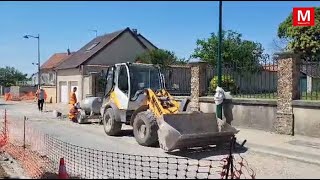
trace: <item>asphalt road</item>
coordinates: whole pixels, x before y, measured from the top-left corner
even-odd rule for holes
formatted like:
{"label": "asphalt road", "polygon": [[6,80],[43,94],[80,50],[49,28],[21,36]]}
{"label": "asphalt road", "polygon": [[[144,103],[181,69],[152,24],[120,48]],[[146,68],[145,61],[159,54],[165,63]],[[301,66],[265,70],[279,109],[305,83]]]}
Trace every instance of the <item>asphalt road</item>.
{"label": "asphalt road", "polygon": [[[227,150],[223,149],[218,149],[214,147],[203,149],[194,149],[183,152],[165,153],[162,149],[155,147],[145,147],[138,145],[133,136],[131,127],[127,126],[124,126],[122,135],[115,137],[110,137],[105,134],[102,126],[97,123],[87,124],[82,124],[82,125],[70,122],[66,119],[61,119],[53,118],[52,112],[47,112],[39,113],[35,102],[5,102],[0,98],[0,114],[3,114],[4,109],[8,109],[8,119],[13,123],[15,127],[21,127],[24,116],[28,117],[27,124],[41,131],[54,136],[63,141],[76,145],[105,151],[139,155],[186,157],[198,159],[206,158],[211,159],[220,159],[226,156]],[[250,149],[241,151],[241,155],[245,158],[256,173],[258,178],[315,178],[320,177],[320,166],[315,165],[279,157],[259,153],[251,152]],[[59,105],[47,105],[46,110],[58,109],[67,112],[67,106],[58,104]]]}

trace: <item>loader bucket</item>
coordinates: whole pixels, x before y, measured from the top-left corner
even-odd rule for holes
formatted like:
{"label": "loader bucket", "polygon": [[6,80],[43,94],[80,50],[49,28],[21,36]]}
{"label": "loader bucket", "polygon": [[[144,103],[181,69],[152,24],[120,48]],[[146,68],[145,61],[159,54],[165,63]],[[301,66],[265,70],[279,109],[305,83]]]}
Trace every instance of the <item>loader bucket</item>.
{"label": "loader bucket", "polygon": [[230,141],[231,137],[239,131],[230,125],[225,123],[219,131],[217,119],[215,113],[189,112],[181,112],[177,114],[171,114],[163,115],[158,121],[159,128],[158,133],[160,147],[166,151],[171,151],[176,149],[180,149],[194,147],[199,147],[207,145],[213,145]]}

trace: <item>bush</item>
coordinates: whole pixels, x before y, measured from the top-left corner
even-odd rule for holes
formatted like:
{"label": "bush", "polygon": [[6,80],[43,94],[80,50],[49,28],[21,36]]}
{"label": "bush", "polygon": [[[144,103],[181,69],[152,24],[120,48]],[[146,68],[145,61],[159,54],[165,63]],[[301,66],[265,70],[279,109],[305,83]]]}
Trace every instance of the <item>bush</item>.
{"label": "bush", "polygon": [[[223,75],[222,78],[222,83],[221,85],[225,92],[229,91],[233,94],[235,94],[237,93],[239,88],[237,86],[235,82],[231,76],[229,75]],[[210,93],[214,93],[218,84],[218,76],[215,76],[211,79],[209,87],[209,91]]]}

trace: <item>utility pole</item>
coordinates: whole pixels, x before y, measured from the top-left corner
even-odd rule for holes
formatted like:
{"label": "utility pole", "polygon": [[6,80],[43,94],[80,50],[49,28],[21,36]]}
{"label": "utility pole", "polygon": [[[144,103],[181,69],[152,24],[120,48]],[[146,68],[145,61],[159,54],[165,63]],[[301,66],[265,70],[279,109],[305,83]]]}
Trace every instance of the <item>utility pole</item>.
{"label": "utility pole", "polygon": [[40,67],[40,34],[38,34],[38,39],[37,37],[38,43],[38,88],[42,87],[41,86],[41,79],[40,81],[41,75],[41,74],[40,70],[41,72]]}
{"label": "utility pole", "polygon": [[[219,1],[219,34],[218,51],[218,58],[217,67],[218,83],[218,87],[221,87],[222,81],[222,54],[221,56],[222,52],[222,1]],[[218,104],[220,105],[217,105],[217,117],[221,119],[222,119],[222,104]]]}

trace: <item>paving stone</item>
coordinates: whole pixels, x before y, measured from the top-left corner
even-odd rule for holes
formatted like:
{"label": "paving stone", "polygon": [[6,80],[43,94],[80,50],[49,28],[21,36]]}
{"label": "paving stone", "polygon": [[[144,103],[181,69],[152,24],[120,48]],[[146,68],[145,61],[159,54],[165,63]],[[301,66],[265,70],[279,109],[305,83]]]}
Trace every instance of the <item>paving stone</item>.
{"label": "paving stone", "polygon": [[194,165],[198,165],[198,163],[199,165],[198,160],[194,160],[190,159],[192,160],[188,160],[188,165],[190,166]]}
{"label": "paving stone", "polygon": [[197,173],[197,177],[196,175],[197,179],[207,179],[208,177],[208,173]]}
{"label": "paving stone", "polygon": [[179,164],[178,166],[178,170],[186,170],[188,166],[185,164]]}
{"label": "paving stone", "polygon": [[198,170],[198,166],[188,166],[187,170],[190,172],[192,171],[196,172]]}
{"label": "paving stone", "polygon": [[199,167],[198,170],[199,173],[209,173],[210,168],[208,167]]}
{"label": "paving stone", "polygon": [[167,163],[168,161],[168,159],[166,158],[159,158],[159,162],[162,163]]}
{"label": "paving stone", "polygon": [[177,174],[177,170],[170,170],[169,168],[168,173],[170,175],[176,175]]}
{"label": "paving stone", "polygon": [[206,166],[210,166],[211,165],[211,161],[205,160],[200,160],[199,162],[199,166],[203,167]]}
{"label": "paving stone", "polygon": [[158,162],[151,162],[150,165],[150,167],[158,167],[159,166]]}
{"label": "paving stone", "polygon": [[176,164],[168,164],[168,169],[177,169],[178,167],[178,165]]}

